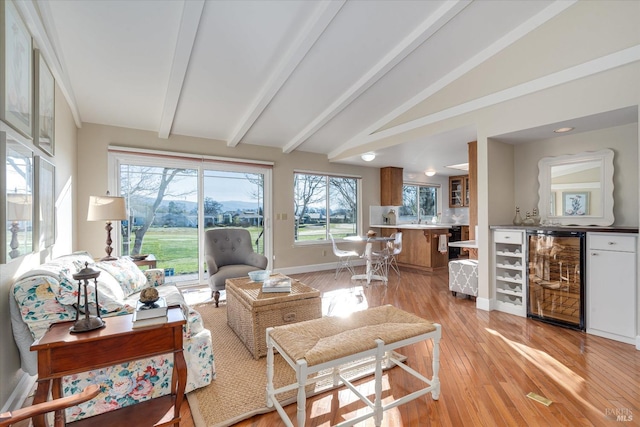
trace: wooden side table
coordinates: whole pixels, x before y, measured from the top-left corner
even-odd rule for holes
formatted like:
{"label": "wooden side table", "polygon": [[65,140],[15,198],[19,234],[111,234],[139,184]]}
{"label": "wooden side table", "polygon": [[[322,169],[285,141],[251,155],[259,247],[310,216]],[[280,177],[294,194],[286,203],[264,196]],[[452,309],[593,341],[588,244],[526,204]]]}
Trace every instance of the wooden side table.
{"label": "wooden side table", "polygon": [[[53,399],[62,397],[62,377],[90,370],[169,353],[173,353],[174,359],[171,394],[71,423],[74,426],[88,426],[92,427],[122,425],[141,426],[159,426],[180,425],[180,410],[186,384],[187,370],[183,352],[183,335],[182,328],[186,321],[179,307],[171,307],[168,311],[168,323],[132,330],[132,315],[110,317],[104,319],[106,326],[101,329],[83,333],[71,334],[69,329],[73,322],[64,322],[53,324],[43,336],[31,346],[31,350],[37,352],[38,368],[38,384],[34,399],[34,404],[46,401],[50,386]],[[45,427],[44,415],[34,420],[34,427]],[[57,411],[55,417],[65,419],[64,411]]]}
{"label": "wooden side table", "polygon": [[151,269],[157,268],[157,261],[154,255],[150,253],[146,258],[142,260],[138,260],[132,259],[135,265],[139,266],[146,266]]}

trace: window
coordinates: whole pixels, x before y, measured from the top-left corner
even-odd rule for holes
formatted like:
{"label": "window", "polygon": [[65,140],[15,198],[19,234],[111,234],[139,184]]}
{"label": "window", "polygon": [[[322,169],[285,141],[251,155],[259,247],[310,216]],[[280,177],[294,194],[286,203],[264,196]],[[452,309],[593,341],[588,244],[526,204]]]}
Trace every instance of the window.
{"label": "window", "polygon": [[400,210],[401,222],[429,222],[438,217],[438,211],[437,213],[439,187],[430,185],[406,184],[403,187],[403,204]]}
{"label": "window", "polygon": [[268,164],[248,164],[244,161],[233,161],[222,158],[193,158],[186,155],[169,155],[162,152],[138,153],[134,149],[124,154],[125,147],[117,147],[110,153],[111,185],[115,192],[125,197],[129,214],[128,220],[121,222],[118,238],[118,255],[153,254],[157,261],[157,267],[165,270],[167,281],[182,285],[206,283],[207,279],[204,258],[204,233],[207,229],[220,227],[245,228],[251,233],[255,251],[270,257],[272,249],[270,231],[266,225],[269,221],[270,203],[271,168]]}
{"label": "window", "polygon": [[295,242],[329,240],[329,232],[336,238],[359,234],[359,196],[360,178],[312,174],[308,173],[295,173],[294,180]]}

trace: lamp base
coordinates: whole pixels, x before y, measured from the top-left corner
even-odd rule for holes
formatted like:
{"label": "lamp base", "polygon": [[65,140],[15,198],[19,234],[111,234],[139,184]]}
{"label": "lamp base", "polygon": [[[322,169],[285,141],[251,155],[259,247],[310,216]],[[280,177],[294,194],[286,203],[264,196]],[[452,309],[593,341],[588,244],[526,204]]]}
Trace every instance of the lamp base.
{"label": "lamp base", "polygon": [[111,261],[116,260],[119,258],[111,256],[109,255],[110,256],[106,256],[100,259],[100,261]]}
{"label": "lamp base", "polygon": [[76,320],[73,326],[69,329],[71,333],[77,333],[86,332],[102,328],[106,326],[103,320],[98,317],[90,316],[80,319]]}

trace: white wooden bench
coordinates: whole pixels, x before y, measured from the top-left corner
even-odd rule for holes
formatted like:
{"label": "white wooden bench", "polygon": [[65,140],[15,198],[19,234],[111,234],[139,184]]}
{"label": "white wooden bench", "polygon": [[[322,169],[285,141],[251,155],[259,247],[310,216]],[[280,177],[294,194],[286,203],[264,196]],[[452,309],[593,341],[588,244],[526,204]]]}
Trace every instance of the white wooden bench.
{"label": "white wooden bench", "polygon": [[[347,318],[328,317],[267,329],[267,406],[274,406],[287,426],[294,427],[292,422],[277,399],[277,395],[297,389],[297,426],[301,427],[305,425],[306,386],[331,377],[334,386],[345,385],[373,410],[369,413],[343,422],[338,426],[352,425],[374,416],[376,427],[381,425],[384,411],[408,402],[431,392],[433,400],[438,400],[440,392],[439,369],[439,343],[441,336],[441,326],[391,306],[387,305],[353,313]],[[383,361],[388,368],[395,364],[428,386],[382,406],[382,371]],[[434,377],[428,379],[398,359],[395,349],[429,339],[433,340],[432,368]],[[347,371],[360,368],[362,364],[352,364],[357,361],[364,361],[363,364],[375,362],[375,398],[373,403],[359,391],[345,376]],[[296,382],[276,389],[273,382],[274,372],[274,350],[278,351],[296,373]]]}

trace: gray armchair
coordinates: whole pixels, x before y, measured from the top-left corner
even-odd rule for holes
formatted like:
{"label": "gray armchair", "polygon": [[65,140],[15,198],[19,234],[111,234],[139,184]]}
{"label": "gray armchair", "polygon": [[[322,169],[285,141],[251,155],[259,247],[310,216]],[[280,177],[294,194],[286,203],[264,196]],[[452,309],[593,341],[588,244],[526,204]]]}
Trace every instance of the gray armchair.
{"label": "gray armchair", "polygon": [[246,276],[251,271],[266,269],[268,261],[265,256],[253,251],[250,233],[245,229],[221,228],[223,229],[213,229],[205,231],[205,257],[209,276],[208,280],[216,306],[218,307],[220,295],[220,291],[225,289],[226,279]]}

